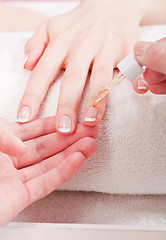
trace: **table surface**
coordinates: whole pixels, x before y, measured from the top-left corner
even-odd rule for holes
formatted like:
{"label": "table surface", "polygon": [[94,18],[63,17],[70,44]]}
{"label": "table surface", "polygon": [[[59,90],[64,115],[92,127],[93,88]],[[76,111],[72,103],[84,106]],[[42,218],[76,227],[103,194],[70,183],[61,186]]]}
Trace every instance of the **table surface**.
{"label": "table surface", "polygon": [[29,224],[25,223],[13,223],[6,226],[7,227],[0,228],[0,238],[4,240],[10,240],[8,239],[17,240],[22,239],[27,240],[31,239],[32,240],[36,240],[40,239],[41,240],[50,239],[67,240],[65,239],[72,240],[82,240],[86,239],[95,240],[102,240],[100,239],[109,240],[145,240],[149,239],[154,240],[158,239],[161,240],[166,240],[166,232],[159,231],[137,230],[118,230],[114,225],[113,229],[111,225],[88,225],[84,224],[80,225],[76,224],[72,225],[73,224],[49,224],[33,223]]}

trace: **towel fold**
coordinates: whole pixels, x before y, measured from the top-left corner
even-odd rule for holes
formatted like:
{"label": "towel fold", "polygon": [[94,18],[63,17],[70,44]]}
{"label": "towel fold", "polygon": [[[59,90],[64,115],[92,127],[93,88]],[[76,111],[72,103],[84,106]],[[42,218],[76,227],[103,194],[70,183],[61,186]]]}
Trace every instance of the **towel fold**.
{"label": "towel fold", "polygon": [[[86,161],[81,170],[69,181],[59,188],[64,190],[87,191],[91,191],[124,194],[166,194],[166,135],[166,96],[156,95],[149,93],[145,95],[139,95],[133,91],[130,81],[125,80],[122,84],[112,91],[109,97],[108,104],[105,115],[99,126],[100,130],[100,135],[98,139],[98,151],[93,157]],[[26,33],[0,33],[0,116],[13,121],[16,119],[17,108],[27,82],[30,72],[23,70],[24,50],[23,52],[25,41],[33,34],[28,32]],[[59,78],[52,86],[48,94],[41,107],[39,117],[52,116],[56,114],[56,110],[58,99],[60,82]],[[162,37],[166,36],[166,25],[161,26],[154,26],[141,28],[142,39],[147,41],[156,40]],[[85,90],[78,119],[81,120],[87,94]]]}

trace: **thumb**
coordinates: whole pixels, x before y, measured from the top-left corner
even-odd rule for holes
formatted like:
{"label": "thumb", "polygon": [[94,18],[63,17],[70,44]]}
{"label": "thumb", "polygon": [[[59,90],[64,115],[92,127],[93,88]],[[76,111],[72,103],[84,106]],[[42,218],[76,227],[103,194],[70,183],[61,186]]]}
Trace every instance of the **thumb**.
{"label": "thumb", "polygon": [[138,42],[135,46],[135,47],[134,51],[137,59],[141,66],[142,65],[143,65],[152,70],[166,75],[166,38],[164,38],[156,42],[142,42],[144,41]]}

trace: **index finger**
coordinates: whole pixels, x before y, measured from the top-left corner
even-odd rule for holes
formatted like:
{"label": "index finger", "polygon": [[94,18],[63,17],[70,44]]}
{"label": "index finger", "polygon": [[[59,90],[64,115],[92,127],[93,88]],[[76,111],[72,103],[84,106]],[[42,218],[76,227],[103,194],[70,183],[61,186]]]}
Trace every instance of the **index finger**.
{"label": "index finger", "polygon": [[47,117],[49,118],[44,118],[35,120],[31,122],[23,124],[15,123],[13,125],[13,130],[18,137],[24,141],[25,141],[38,137],[56,132],[56,128],[55,123],[56,117]]}
{"label": "index finger", "polygon": [[37,64],[30,77],[24,93],[19,106],[18,114],[17,118],[19,122],[23,123],[28,122],[34,119],[39,111],[40,105],[44,98],[51,84],[58,75],[59,72],[63,61],[66,56],[67,48],[66,50],[65,44],[60,44],[59,41],[61,40],[56,40],[49,43],[44,53]]}

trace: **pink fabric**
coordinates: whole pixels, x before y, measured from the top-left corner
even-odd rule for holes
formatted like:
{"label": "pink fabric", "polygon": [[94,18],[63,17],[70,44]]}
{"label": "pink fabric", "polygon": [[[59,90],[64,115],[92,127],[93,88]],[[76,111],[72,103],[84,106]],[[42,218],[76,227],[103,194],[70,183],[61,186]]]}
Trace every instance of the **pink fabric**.
{"label": "pink fabric", "polygon": [[[32,1],[33,2],[33,0],[17,0],[17,1],[23,1],[24,3],[25,1]],[[6,1],[12,1],[13,2],[13,0],[0,0],[4,2]],[[44,1],[47,2],[47,0],[35,0],[35,1]],[[65,1],[77,1],[77,0],[65,0]],[[60,0],[49,0],[49,1],[60,1]],[[64,1],[64,0],[63,0]]]}

